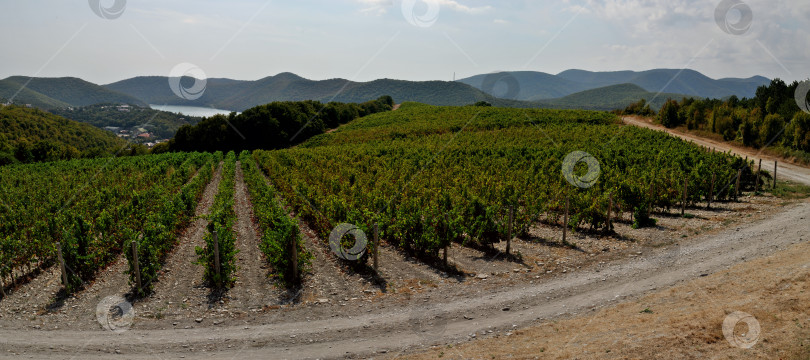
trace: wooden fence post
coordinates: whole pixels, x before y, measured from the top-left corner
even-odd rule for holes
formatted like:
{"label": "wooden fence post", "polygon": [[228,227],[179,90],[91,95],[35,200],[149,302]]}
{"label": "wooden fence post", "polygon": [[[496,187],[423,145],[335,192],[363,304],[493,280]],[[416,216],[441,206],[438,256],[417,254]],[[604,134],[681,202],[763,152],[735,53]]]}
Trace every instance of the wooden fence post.
{"label": "wooden fence post", "polygon": [[759,159],[759,163],[757,172],[755,180],[755,194],[758,193],[759,182],[760,180],[760,176],[762,164],[762,159]]}
{"label": "wooden fence post", "polygon": [[735,191],[735,201],[738,201],[738,198],[740,190],[740,181],[742,173],[742,169],[738,169],[738,172],[736,180]]}
{"label": "wooden fence post", "polygon": [[138,247],[137,240],[133,240],[131,243],[131,248],[134,264],[134,270],[136,278],[136,285],[139,292],[142,288],[141,273],[140,273],[138,253]]}
{"label": "wooden fence post", "polygon": [[566,244],[567,231],[569,212],[569,199],[570,198],[566,197],[566,201],[564,218],[563,229],[563,236],[562,240],[563,244]]}
{"label": "wooden fence post", "polygon": [[509,255],[511,250],[512,229],[513,225],[514,215],[514,206],[510,206],[509,211],[508,227],[507,232],[506,255]]}
{"label": "wooden fence post", "polygon": [[2,274],[2,272],[0,272],[0,295],[2,295],[2,297],[6,297],[6,295],[4,287],[4,277]]}
{"label": "wooden fence post", "polygon": [[377,223],[375,223],[373,229],[374,235],[373,233],[374,238],[373,257],[373,267],[375,271],[378,271],[379,259],[378,261],[379,255],[378,256],[380,243],[379,232],[379,227]]}
{"label": "wooden fence post", "polygon": [[773,184],[773,189],[775,189],[777,182],[777,173],[778,161],[774,161],[774,167]]}
{"label": "wooden fence post", "polygon": [[[63,284],[66,289],[68,288],[68,278],[65,264],[61,247],[61,243],[57,242],[56,245],[58,252],[58,260],[60,264],[62,276],[61,276]],[[13,269],[12,272],[13,274]]]}
{"label": "wooden fence post", "polygon": [[688,177],[684,177],[683,185],[684,183],[682,198],[682,211],[681,213],[682,217],[685,216],[685,211],[687,200],[688,181]]}
{"label": "wooden fence post", "polygon": [[221,280],[220,277],[221,270],[220,265],[219,247],[218,240],[218,233],[216,230],[213,232],[214,240],[214,255],[215,267],[215,271],[217,278]]}
{"label": "wooden fence post", "polygon": [[609,232],[611,228],[612,207],[613,207],[613,192],[609,193],[609,199],[607,214],[607,226],[606,231]]}
{"label": "wooden fence post", "polygon": [[707,209],[710,209],[713,198],[714,193],[714,188],[716,177],[716,173],[713,173],[712,175],[710,189],[707,206]]}
{"label": "wooden fence post", "polygon": [[295,237],[290,237],[291,257],[291,274],[292,282],[295,283],[298,281],[298,245]]}

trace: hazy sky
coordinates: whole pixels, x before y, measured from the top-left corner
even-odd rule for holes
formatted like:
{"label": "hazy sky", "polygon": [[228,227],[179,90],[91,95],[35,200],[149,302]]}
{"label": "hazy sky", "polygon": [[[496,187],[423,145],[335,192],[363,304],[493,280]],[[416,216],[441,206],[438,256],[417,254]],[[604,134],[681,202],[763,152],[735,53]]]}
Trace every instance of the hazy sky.
{"label": "hazy sky", "polygon": [[[234,0],[224,1],[202,0],[5,0],[0,13],[0,78],[15,75],[48,77],[73,76],[104,84],[139,75],[168,75],[176,64],[193,63],[208,76],[252,80],[287,71],[312,79],[343,78],[364,81],[380,78],[416,80],[451,80],[455,71],[458,78],[500,70],[530,70],[554,73],[571,68],[594,70],[644,70],[654,68],[692,68],[715,78],[761,75],[789,80],[806,79],[810,73],[810,0],[720,0],[702,1],[676,0],[469,0]],[[733,9],[725,13],[719,26],[715,14],[719,5]]]}

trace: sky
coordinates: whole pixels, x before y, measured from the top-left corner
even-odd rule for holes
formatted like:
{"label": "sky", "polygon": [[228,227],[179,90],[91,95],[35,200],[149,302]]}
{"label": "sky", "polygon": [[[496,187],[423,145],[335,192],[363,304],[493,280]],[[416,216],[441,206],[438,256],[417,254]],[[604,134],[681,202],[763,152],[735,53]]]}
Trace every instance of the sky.
{"label": "sky", "polygon": [[535,0],[205,0],[4,0],[0,17],[0,78],[16,75],[44,77],[74,76],[102,85],[143,74],[167,76],[180,64],[192,64],[208,77],[253,80],[289,71],[313,80],[336,78],[364,81],[385,78],[412,80],[449,80],[498,71],[540,71],[555,74],[570,68],[598,71],[643,70],[658,68],[692,68],[713,78],[762,76],[790,81],[809,78],[810,65],[810,1],[800,0],[563,0],[557,1]]}

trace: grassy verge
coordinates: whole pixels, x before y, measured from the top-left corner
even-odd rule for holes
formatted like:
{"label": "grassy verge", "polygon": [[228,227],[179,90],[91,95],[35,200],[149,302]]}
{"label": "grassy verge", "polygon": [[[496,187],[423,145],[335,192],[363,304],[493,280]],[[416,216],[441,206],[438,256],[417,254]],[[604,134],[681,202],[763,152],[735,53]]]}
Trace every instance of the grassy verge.
{"label": "grassy verge", "polygon": [[791,200],[804,199],[810,197],[810,186],[793,182],[785,181],[778,181],[776,188],[770,191],[773,195],[781,199],[787,200]]}

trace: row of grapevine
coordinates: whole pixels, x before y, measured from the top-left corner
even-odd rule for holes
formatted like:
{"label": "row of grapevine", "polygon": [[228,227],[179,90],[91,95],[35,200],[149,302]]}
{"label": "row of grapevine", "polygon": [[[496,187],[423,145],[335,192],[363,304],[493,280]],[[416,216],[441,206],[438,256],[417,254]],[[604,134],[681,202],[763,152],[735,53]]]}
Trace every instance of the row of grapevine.
{"label": "row of grapevine", "polygon": [[[272,277],[287,287],[294,286],[301,282],[302,269],[310,264],[312,256],[306,249],[303,242],[297,220],[290,217],[278,198],[275,189],[268,184],[249,152],[245,151],[240,154],[240,160],[245,182],[253,205],[254,215],[260,228],[261,238],[260,249],[273,269]],[[292,262],[295,255],[297,263],[294,267]]]}
{"label": "row of grapevine", "polygon": [[234,204],[236,156],[234,152],[229,152],[225,157],[222,173],[222,178],[209,215],[208,232],[205,237],[205,247],[196,247],[198,258],[195,263],[204,266],[204,278],[211,285],[217,288],[230,287],[235,280],[237,250],[235,244],[236,236],[234,230],[236,219]]}
{"label": "row of grapevine", "polygon": [[[733,189],[721,182],[735,177],[738,169],[746,165],[743,160],[726,154],[709,152],[660,132],[616,125],[611,115],[596,112],[461,108],[408,105],[395,112],[376,115],[359,120],[336,132],[319,137],[299,148],[276,151],[258,151],[254,154],[262,169],[304,220],[326,238],[336,223],[352,223],[369,234],[374,222],[380,223],[381,237],[403,248],[433,255],[452,241],[496,242],[505,237],[508,209],[514,207],[516,232],[525,234],[538,221],[558,223],[569,198],[572,228],[587,225],[596,228],[607,226],[608,195],[613,194],[614,213],[639,212],[646,206],[671,206],[680,193],[684,179],[688,179],[690,199],[697,202],[708,194],[712,172],[719,181],[714,193],[717,199],[730,198]],[[591,188],[579,188],[568,183],[562,173],[563,159],[573,151],[585,151],[597,159],[600,166],[598,180]],[[574,171],[581,176],[586,170],[581,163]]]}
{"label": "row of grapevine", "polygon": [[152,208],[143,205],[153,203],[154,189],[177,189],[193,176],[200,164],[198,159],[205,155],[192,153],[107,159],[87,159],[1,167],[0,172],[0,234],[0,276],[29,273],[35,268],[48,266],[54,262],[57,251],[56,244],[60,243],[69,273],[68,291],[73,291],[84,281],[91,279],[96,271],[112,261],[121,251],[126,241],[132,238]]}
{"label": "row of grapevine", "polygon": [[[136,285],[140,280],[140,286],[136,286],[136,293],[141,296],[151,292],[156,278],[165,257],[177,243],[178,235],[190,221],[194,215],[198,201],[202,195],[207,184],[211,181],[214,171],[214,167],[221,157],[221,152],[215,155],[208,154],[191,159],[195,163],[189,164],[199,168],[196,176],[178,191],[173,191],[172,187],[153,187],[148,191],[152,201],[156,206],[145,219],[142,228],[142,232],[128,241],[124,252],[129,263],[128,272],[130,276],[130,283]],[[134,254],[131,250],[133,245],[138,256],[136,268]]]}

